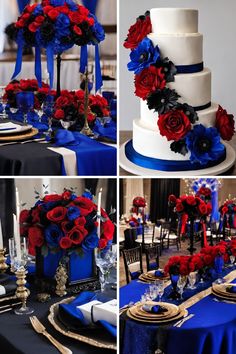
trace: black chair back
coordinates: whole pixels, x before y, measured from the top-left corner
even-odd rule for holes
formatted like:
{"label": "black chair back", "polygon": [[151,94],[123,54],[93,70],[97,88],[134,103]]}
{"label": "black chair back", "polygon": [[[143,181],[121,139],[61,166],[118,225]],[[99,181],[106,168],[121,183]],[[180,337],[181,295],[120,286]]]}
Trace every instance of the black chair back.
{"label": "black chair back", "polygon": [[147,271],[160,268],[159,267],[159,261],[160,249],[159,245],[155,245],[145,249],[146,258],[147,270]]}
{"label": "black chair back", "polygon": [[136,245],[135,241],[137,237],[137,228],[129,228],[125,230],[124,231],[124,240],[125,238],[124,244],[124,248],[127,249],[131,249],[136,247]]}
{"label": "black chair back", "polygon": [[[142,259],[142,255],[141,246],[126,250],[123,250],[124,264],[126,276],[127,285],[129,282],[131,276],[131,280],[132,279],[138,278],[139,275],[143,273]],[[135,271],[134,273],[136,273],[135,276],[136,277],[132,276],[132,272],[130,270],[129,266],[135,263],[139,263],[139,265]]]}

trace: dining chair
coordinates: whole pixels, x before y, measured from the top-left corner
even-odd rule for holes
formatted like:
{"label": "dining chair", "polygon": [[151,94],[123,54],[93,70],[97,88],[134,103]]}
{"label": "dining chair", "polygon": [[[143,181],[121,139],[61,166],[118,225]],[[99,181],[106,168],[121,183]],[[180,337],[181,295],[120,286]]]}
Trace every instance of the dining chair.
{"label": "dining chair", "polygon": [[123,253],[124,264],[127,284],[131,281],[130,280],[138,279],[139,276],[143,273],[142,256],[142,250],[141,246],[132,249],[126,250],[124,249],[122,253]]}
{"label": "dining chair", "polygon": [[171,226],[170,222],[164,222],[161,224],[160,237],[160,252],[166,247],[168,250],[171,244],[172,245],[176,245],[177,249],[178,251],[181,245],[180,242],[180,236],[178,230],[171,230]]}
{"label": "dining chair", "polygon": [[135,242],[137,238],[137,228],[135,227],[131,227],[133,228],[128,228],[124,230],[124,249],[131,249],[136,247],[136,242]]}
{"label": "dining chair", "polygon": [[142,246],[142,251],[145,251],[146,248],[152,246],[154,241],[155,233],[155,223],[150,224],[152,225],[143,225],[142,231],[142,235],[136,239],[136,244]]}
{"label": "dining chair", "polygon": [[157,269],[159,268],[159,261],[160,249],[160,245],[156,245],[149,247],[145,249],[146,259],[147,271]]}

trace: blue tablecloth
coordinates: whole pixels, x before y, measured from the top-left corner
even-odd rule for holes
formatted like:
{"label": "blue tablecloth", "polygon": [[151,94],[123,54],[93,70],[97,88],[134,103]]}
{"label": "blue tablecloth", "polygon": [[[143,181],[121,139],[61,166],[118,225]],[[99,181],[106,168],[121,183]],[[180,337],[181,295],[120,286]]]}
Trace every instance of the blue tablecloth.
{"label": "blue tablecloth", "polygon": [[[166,350],[165,354],[236,354],[236,304],[229,304],[221,302],[217,302],[213,300],[214,296],[210,294],[189,308],[187,312],[195,314],[193,318],[185,323],[179,328],[168,326],[164,329],[166,332]],[[137,354],[142,353],[149,354],[153,354],[158,347],[158,330],[161,328],[156,325],[143,324],[127,319],[125,325],[121,346],[121,354]],[[120,306],[123,306],[131,301],[138,301],[148,287],[148,284],[144,284],[137,281],[132,281],[129,285],[125,286],[120,289]],[[187,290],[184,295],[184,300],[209,287],[209,281],[202,285],[198,285],[197,290]],[[169,286],[165,291],[164,297],[164,301],[173,302],[167,299],[171,289]],[[233,268],[224,271],[224,274],[229,273]]]}

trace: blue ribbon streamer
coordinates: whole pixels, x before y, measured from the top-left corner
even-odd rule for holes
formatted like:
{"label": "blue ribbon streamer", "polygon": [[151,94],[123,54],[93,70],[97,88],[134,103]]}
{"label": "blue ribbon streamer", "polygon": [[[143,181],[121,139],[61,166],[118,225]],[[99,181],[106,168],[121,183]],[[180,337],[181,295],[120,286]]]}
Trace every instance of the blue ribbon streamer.
{"label": "blue ribbon streamer", "polygon": [[96,92],[101,88],[103,84],[101,70],[100,62],[99,47],[97,43],[95,46],[95,88]]}
{"label": "blue ribbon streamer", "polygon": [[82,0],[83,4],[86,8],[88,8],[91,13],[95,14],[96,10],[97,4],[99,0]]}
{"label": "blue ribbon streamer", "polygon": [[26,6],[26,5],[30,4],[30,0],[17,0],[18,4],[19,12],[22,13],[24,9]]}
{"label": "blue ribbon streamer", "polygon": [[21,30],[18,35],[17,42],[18,45],[17,54],[15,68],[14,72],[11,78],[12,81],[21,71],[22,65],[22,59],[24,44],[23,33]]}
{"label": "blue ribbon streamer", "polygon": [[208,108],[211,107],[211,102],[208,102],[207,104],[200,106],[193,107],[195,111],[200,111]]}
{"label": "blue ribbon streamer", "polygon": [[204,65],[203,62],[201,63],[190,65],[177,65],[175,66],[177,70],[177,73],[194,73],[202,71],[204,69]]}
{"label": "blue ribbon streamer", "polygon": [[37,79],[39,87],[41,88],[42,86],[42,76],[41,59],[41,53],[40,48],[41,47],[37,46],[35,48],[35,75]]}
{"label": "blue ribbon streamer", "polygon": [[189,161],[178,161],[164,160],[147,157],[140,154],[135,151],[133,147],[132,140],[130,140],[125,146],[125,154],[128,160],[137,165],[142,167],[151,169],[155,170],[168,171],[182,171],[195,170],[212,167],[220,163],[225,160],[226,154],[225,149],[222,155],[220,155],[218,159],[214,161],[210,161],[208,164],[203,166],[199,163],[192,163]]}
{"label": "blue ribbon streamer", "polygon": [[212,210],[211,217],[211,221],[219,221],[220,215],[218,209],[218,190],[214,191],[212,191],[211,198]]}
{"label": "blue ribbon streamer", "polygon": [[54,54],[53,47],[50,45],[48,45],[46,49],[47,61],[47,69],[49,74],[50,84],[50,89],[54,88],[53,87],[54,75]]}
{"label": "blue ribbon streamer", "polygon": [[80,59],[80,72],[84,74],[87,66],[88,64],[88,50],[87,45],[83,45],[85,46],[81,46]]}

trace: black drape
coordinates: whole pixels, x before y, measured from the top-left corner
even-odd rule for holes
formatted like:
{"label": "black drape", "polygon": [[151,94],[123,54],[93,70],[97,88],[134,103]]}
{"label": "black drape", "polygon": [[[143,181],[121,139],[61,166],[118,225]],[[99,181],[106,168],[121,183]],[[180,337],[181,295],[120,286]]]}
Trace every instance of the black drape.
{"label": "black drape", "polygon": [[89,190],[92,194],[93,195],[97,194],[96,193],[96,191],[98,183],[98,179],[92,178],[90,179],[85,179],[85,189]]}
{"label": "black drape", "polygon": [[[112,222],[116,224],[117,212],[117,183],[116,179],[108,179],[107,182],[107,189],[106,206],[106,210]],[[117,238],[116,227],[113,239],[113,243],[116,243]]]}
{"label": "black drape", "polygon": [[16,213],[15,202],[15,186],[14,179],[0,179],[0,217],[2,225],[3,238],[4,242],[4,247],[8,247],[8,239],[12,237],[13,237],[13,213]]}
{"label": "black drape", "polygon": [[180,179],[168,179],[163,178],[161,179],[152,179],[151,182],[151,191],[150,214],[150,218],[152,222],[156,222],[156,220],[163,218],[167,219],[171,218],[170,212],[168,206],[168,196],[171,194],[175,194],[173,195],[179,196],[180,190]]}

